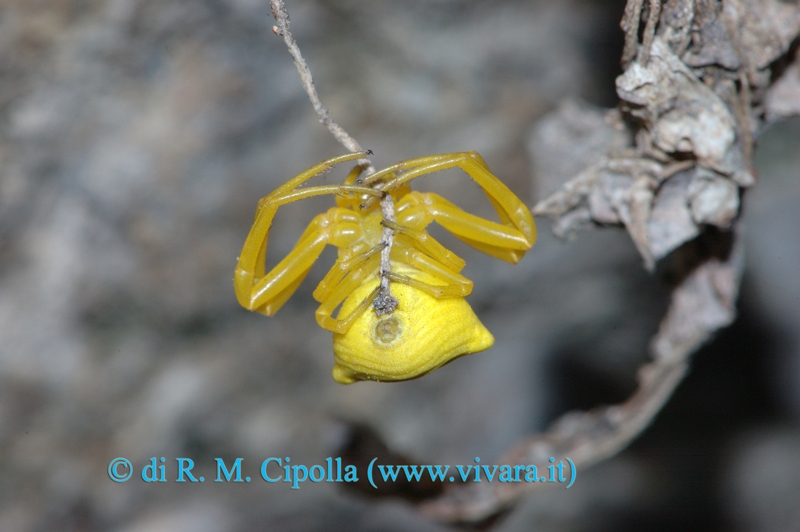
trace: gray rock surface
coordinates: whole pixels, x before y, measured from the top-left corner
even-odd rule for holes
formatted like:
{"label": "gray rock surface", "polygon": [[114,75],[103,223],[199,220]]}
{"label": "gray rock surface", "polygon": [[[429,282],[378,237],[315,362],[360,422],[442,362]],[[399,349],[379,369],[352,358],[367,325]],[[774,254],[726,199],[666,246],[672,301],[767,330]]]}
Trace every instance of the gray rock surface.
{"label": "gray rock surface", "polygon": [[[246,312],[237,305],[231,284],[236,258],[249,228],[257,200],[298,172],[342,150],[316,121],[282,41],[274,36],[266,0],[120,0],[73,2],[11,0],[0,7],[0,531],[445,530],[422,519],[405,502],[378,502],[347,493],[332,483],[305,484],[298,490],[261,481],[257,468],[266,457],[290,457],[293,464],[318,464],[334,453],[335,417],[367,422],[398,450],[428,463],[459,464],[491,459],[565,410],[624,399],[665,307],[667,292],[658,279],[644,272],[636,248],[620,230],[593,231],[567,244],[556,241],[543,220],[535,249],[516,267],[479,255],[441,232],[433,233],[468,261],[464,274],[476,282],[470,302],[497,340],[495,347],[409,383],[337,385],[331,378],[331,336],[315,324],[312,290],[334,259],[327,251],[291,301],[273,319]],[[475,149],[529,206],[540,188],[535,151],[526,149],[537,121],[567,98],[599,101],[609,79],[596,57],[621,52],[615,36],[622,5],[578,0],[476,2],[464,0],[394,2],[347,0],[290,2],[293,29],[312,69],[322,98],[335,118],[374,153],[377,166],[431,153]],[[765,423],[795,425],[800,417],[800,300],[798,296],[798,129],[795,121],[765,135],[759,182],[747,198],[750,311],[780,327],[775,366],[765,376],[779,404]],[[598,530],[633,522],[629,516],[661,514],[672,492],[649,458],[636,449],[579,476],[575,489],[538,495],[496,527],[500,530]],[[734,489],[720,519],[743,513],[752,530],[768,530],[770,500],[746,487],[749,468],[777,437],[771,429],[743,444],[731,467]],[[327,198],[283,208],[271,236],[268,260],[274,262],[289,251],[309,220],[331,204]],[[481,215],[492,211],[477,189],[455,172],[431,177],[419,185]],[[243,458],[250,484],[215,484],[215,458]],[[152,457],[165,457],[168,483],[147,484],[138,474]],[[106,467],[115,456],[132,461],[135,475],[126,483],[111,482]],[[175,483],[176,457],[190,457],[204,484]],[[778,440],[780,456],[790,456],[797,437]],[[797,468],[787,467],[774,474],[795,475]]]}

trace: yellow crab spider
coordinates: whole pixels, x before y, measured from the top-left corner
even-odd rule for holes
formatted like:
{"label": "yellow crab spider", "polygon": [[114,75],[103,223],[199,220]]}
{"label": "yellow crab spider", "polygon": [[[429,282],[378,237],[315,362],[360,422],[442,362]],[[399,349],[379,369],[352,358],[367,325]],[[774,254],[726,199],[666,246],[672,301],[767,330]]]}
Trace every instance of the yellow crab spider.
{"label": "yellow crab spider", "polygon": [[[246,240],[235,271],[234,286],[238,302],[247,309],[271,316],[288,300],[301,283],[326,244],[338,247],[338,260],[312,293],[321,304],[315,315],[320,326],[333,333],[334,380],[347,385],[358,380],[397,381],[419,377],[458,357],[491,348],[495,340],[463,298],[472,292],[473,283],[460,274],[465,262],[426,233],[426,227],[434,221],[477,250],[511,263],[517,263],[536,240],[536,231],[531,212],[492,172],[476,152],[433,155],[401,162],[359,180],[361,167],[354,168],[342,184],[299,188],[303,183],[341,163],[365,157],[369,152],[358,152],[329,159],[301,173],[259,201],[253,225]],[[335,194],[337,206],[313,219],[291,252],[268,273],[264,270],[269,231],[278,207],[291,202],[323,194]],[[499,216],[500,224],[468,213],[436,194],[411,191],[408,183],[417,177],[455,167],[460,168],[482,188]],[[383,226],[394,229],[388,274],[397,308],[383,316],[369,308],[379,293]],[[384,220],[379,199],[389,193],[394,201],[395,221]]]}

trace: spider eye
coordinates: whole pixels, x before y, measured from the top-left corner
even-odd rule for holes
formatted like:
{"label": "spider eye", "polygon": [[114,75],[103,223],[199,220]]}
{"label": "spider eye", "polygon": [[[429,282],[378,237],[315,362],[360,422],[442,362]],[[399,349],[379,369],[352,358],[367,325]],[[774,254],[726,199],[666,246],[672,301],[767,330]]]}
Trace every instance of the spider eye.
{"label": "spider eye", "polygon": [[379,320],[375,325],[373,332],[374,339],[379,343],[383,345],[392,345],[398,338],[402,336],[403,330],[401,322],[395,316],[389,316],[389,317]]}

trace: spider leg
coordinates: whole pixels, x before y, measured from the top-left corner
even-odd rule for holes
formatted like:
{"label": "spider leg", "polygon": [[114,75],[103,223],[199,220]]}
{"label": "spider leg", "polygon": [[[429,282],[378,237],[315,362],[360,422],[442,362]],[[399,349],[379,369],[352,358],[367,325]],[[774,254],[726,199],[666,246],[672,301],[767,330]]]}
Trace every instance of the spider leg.
{"label": "spider leg", "polygon": [[[488,254],[505,261],[516,263],[533,244],[536,238],[535,224],[528,208],[490,171],[481,157],[476,152],[467,152],[424,157],[396,165],[383,179],[392,177],[377,188],[384,190],[392,190],[420,176],[458,166],[481,187],[496,210],[501,223],[493,222],[465,212],[437,194],[413,192],[406,195],[397,210],[399,225],[416,224],[419,230],[432,221],[436,221],[466,243]],[[364,181],[369,182],[375,178],[374,174]]]}
{"label": "spider leg", "polygon": [[465,261],[454,253],[446,248],[426,232],[413,229],[409,227],[400,225],[394,222],[384,220],[382,224],[395,230],[395,238],[398,244],[415,247],[423,252],[449,269],[457,273],[461,271],[465,265]]}
{"label": "spider leg", "polygon": [[447,200],[435,193],[426,193],[412,192],[413,198],[417,200],[431,218],[467,244],[483,252],[502,260],[513,263],[517,263],[531,246],[525,235],[512,226],[503,225],[466,212]]}
{"label": "spider leg", "polygon": [[262,199],[259,203],[259,208],[265,203],[269,202],[271,197],[281,195],[295,189],[306,181],[329,170],[334,166],[341,163],[356,160],[366,156],[367,152],[356,152],[328,159],[299,174],[276,189],[269,195]]}
{"label": "spider leg", "polygon": [[328,239],[328,233],[316,230],[311,236],[298,242],[293,250],[272,270],[260,280],[253,285],[250,297],[250,306],[254,309],[258,310],[267,315],[273,315],[291,294],[285,294],[288,288],[297,288],[299,284],[298,280],[305,277],[327,243]]}
{"label": "spider leg", "polygon": [[365,251],[361,248],[348,250],[339,258],[314,291],[313,296],[317,301],[322,302],[327,299],[343,280],[354,268],[361,267],[370,260],[377,262],[378,256],[384,245],[379,244]]}
{"label": "spider leg", "polygon": [[[358,222],[356,214],[346,209],[332,208],[327,212],[314,218],[289,254],[269,272],[265,274],[264,264],[267,244],[267,234],[263,235],[260,247],[254,252],[260,235],[252,230],[246,242],[235,273],[234,283],[238,301],[243,307],[271,316],[285,303],[298,287],[322,251],[326,244],[341,246],[349,245],[358,235]],[[271,205],[259,212],[260,216],[274,216],[275,206]]]}
{"label": "spider leg", "polygon": [[419,176],[436,170],[424,170],[432,165],[436,165],[453,159],[453,157],[463,155],[462,153],[445,154],[431,155],[414,159],[403,161],[387,167],[362,179],[362,183],[370,186],[379,181],[393,181],[400,177],[408,175],[409,179],[403,180],[406,182]]}
{"label": "spider leg", "polygon": [[405,284],[418,289],[438,299],[450,297],[465,297],[471,293],[473,286],[473,282],[451,269],[416,249],[403,245],[399,245],[392,248],[392,259],[413,267],[445,282],[445,285],[434,285],[394,271],[389,272],[389,277],[391,281]]}
{"label": "spider leg", "polygon": [[319,325],[323,328],[333,332],[342,334],[346,332],[355,320],[359,316],[370,306],[379,293],[380,287],[376,287],[364,300],[343,319],[332,317],[333,312],[345,299],[373,273],[375,268],[368,262],[360,267],[353,269],[344,281],[339,284],[322,303],[316,312],[316,318]]}
{"label": "spider leg", "polygon": [[305,278],[310,270],[310,268],[297,275],[296,279],[284,289],[276,294],[270,299],[269,303],[254,310],[268,316],[272,316],[284,305],[297,289]]}

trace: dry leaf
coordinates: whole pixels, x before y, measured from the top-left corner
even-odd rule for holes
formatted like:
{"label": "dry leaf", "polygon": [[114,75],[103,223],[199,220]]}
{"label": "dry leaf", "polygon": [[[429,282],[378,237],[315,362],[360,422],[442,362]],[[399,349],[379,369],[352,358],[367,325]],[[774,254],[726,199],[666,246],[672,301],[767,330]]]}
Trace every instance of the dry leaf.
{"label": "dry leaf", "polygon": [[649,64],[644,66],[635,61],[617,80],[617,92],[622,99],[639,108],[633,108],[632,113],[645,121],[651,135],[652,142],[659,150],[669,153],[690,153],[696,156],[701,165],[729,174],[734,173],[728,151],[735,149],[735,120],[723,101],[694,75],[672,52],[663,40],[656,38],[653,43]]}

